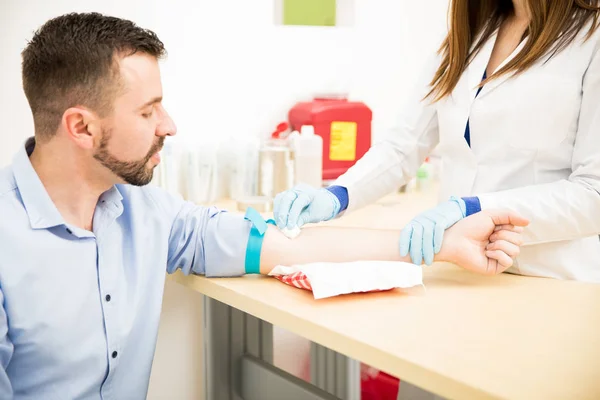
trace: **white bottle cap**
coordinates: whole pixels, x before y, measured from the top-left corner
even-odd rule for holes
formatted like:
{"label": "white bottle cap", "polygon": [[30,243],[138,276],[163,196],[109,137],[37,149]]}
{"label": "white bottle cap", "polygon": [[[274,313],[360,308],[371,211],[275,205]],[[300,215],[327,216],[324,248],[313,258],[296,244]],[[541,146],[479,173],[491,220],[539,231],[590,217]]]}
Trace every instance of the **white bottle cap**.
{"label": "white bottle cap", "polygon": [[314,127],[310,125],[303,125],[301,128],[301,135],[313,135],[315,134],[314,129]]}

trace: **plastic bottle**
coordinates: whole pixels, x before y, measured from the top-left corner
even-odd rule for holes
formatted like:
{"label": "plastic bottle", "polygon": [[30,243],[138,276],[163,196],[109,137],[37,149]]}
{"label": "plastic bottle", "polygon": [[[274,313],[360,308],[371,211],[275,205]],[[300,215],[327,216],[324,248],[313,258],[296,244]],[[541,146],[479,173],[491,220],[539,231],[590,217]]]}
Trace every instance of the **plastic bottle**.
{"label": "plastic bottle", "polygon": [[259,178],[258,183],[260,196],[265,196],[272,199],[279,193],[293,187],[294,167],[292,152],[289,141],[283,137],[288,128],[288,124],[284,122],[278,125],[276,131],[272,133],[268,140],[263,143],[259,151]]}
{"label": "plastic bottle", "polygon": [[323,140],[320,136],[315,134],[314,127],[310,125],[303,125],[300,130],[300,134],[293,137],[292,147],[294,152],[295,169],[295,184],[303,183],[317,188],[322,186],[323,182],[322,178],[323,156]]}
{"label": "plastic bottle", "polygon": [[417,190],[421,191],[425,191],[429,190],[432,184],[433,174],[433,166],[429,161],[428,157],[423,164],[419,168],[416,175],[416,180]]}

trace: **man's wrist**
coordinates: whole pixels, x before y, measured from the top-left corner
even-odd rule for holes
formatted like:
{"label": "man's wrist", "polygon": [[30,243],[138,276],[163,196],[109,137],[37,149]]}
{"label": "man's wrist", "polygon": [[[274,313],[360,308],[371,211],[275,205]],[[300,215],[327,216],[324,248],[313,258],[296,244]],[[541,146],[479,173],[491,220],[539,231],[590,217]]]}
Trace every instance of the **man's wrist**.
{"label": "man's wrist", "polygon": [[444,238],[441,249],[438,253],[434,255],[434,262],[441,262],[456,263],[456,257],[457,245],[453,235],[451,231],[453,229],[452,227],[445,231]]}

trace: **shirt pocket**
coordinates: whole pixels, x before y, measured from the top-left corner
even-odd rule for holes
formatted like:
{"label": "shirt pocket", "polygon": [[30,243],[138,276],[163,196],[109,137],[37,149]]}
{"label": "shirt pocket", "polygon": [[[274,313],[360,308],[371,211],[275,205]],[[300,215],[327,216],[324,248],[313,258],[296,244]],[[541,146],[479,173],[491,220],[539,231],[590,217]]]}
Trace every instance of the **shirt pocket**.
{"label": "shirt pocket", "polygon": [[551,150],[562,145],[577,127],[578,118],[581,99],[581,82],[574,76],[562,76],[557,73],[542,73],[531,71],[508,81],[506,86],[507,100],[511,111],[505,115],[509,129],[506,134],[508,145],[513,148],[524,151],[536,151],[541,152]]}

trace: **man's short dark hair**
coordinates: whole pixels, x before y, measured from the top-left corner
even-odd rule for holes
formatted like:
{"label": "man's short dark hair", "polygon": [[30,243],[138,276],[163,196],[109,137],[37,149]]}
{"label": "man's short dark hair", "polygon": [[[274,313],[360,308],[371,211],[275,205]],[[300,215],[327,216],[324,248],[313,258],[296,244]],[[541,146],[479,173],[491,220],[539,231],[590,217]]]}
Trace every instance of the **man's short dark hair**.
{"label": "man's short dark hair", "polygon": [[36,134],[42,140],[50,138],[57,131],[64,111],[72,106],[84,106],[97,112],[103,117],[111,113],[113,104],[120,87],[120,79],[117,55],[127,56],[140,52],[159,58],[163,57],[166,53],[164,46],[155,33],[139,27],[131,21],[94,13],[70,13],[49,20],[37,31],[22,53],[22,75],[24,91],[32,111]]}

